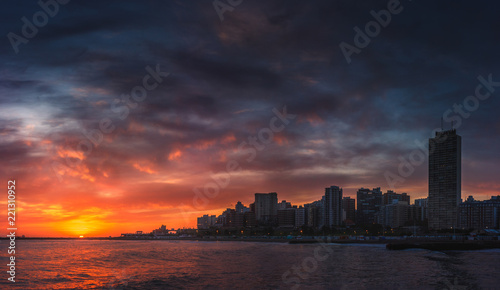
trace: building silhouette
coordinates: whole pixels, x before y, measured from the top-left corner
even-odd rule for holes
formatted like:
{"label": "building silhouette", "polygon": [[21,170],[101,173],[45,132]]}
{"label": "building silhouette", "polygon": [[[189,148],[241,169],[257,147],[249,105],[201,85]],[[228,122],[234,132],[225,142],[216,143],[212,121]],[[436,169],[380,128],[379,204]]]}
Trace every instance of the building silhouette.
{"label": "building silhouette", "polygon": [[416,207],[418,207],[419,212],[420,210],[419,216],[421,217],[421,221],[428,220],[428,200],[427,198],[423,198],[421,199],[415,199],[414,203]]}
{"label": "building silhouette", "polygon": [[255,193],[255,200],[254,204],[255,210],[255,217],[258,223],[265,224],[273,225],[277,223],[277,209],[278,205],[277,198],[277,192],[272,192],[270,193]]}
{"label": "building silhouette", "polygon": [[278,210],[286,209],[288,208],[292,208],[291,202],[287,202],[286,200],[282,200],[282,202],[280,203],[278,203]]}
{"label": "building silhouette", "polygon": [[277,214],[278,212],[278,225],[279,227],[288,228],[293,228],[295,227],[296,209],[297,208],[288,207],[290,208],[278,209]]}
{"label": "building silhouette", "polygon": [[435,230],[456,228],[458,225],[458,208],[461,201],[461,136],[457,135],[455,129],[444,131],[436,132],[435,137],[429,139],[429,194],[428,198],[429,222],[429,229]]}
{"label": "building silhouette", "polygon": [[343,190],[337,186],[332,186],[325,189],[325,194],[324,199],[325,203],[324,208],[325,213],[324,218],[325,218],[324,225],[329,227],[334,226],[341,226],[343,219],[342,202],[342,198]]}
{"label": "building silhouette", "polygon": [[386,205],[390,205],[394,203],[394,200],[402,201],[406,201],[409,205],[410,203],[410,196],[406,193],[398,194],[391,190],[388,190],[387,192],[383,194],[383,204]]}
{"label": "building silhouette", "polygon": [[307,215],[306,214],[306,210],[303,206],[299,206],[296,210],[295,221],[295,226],[297,227],[301,227],[305,225],[306,225],[306,219]]}
{"label": "building silhouette", "polygon": [[357,191],[357,200],[356,225],[367,225],[376,223],[375,214],[379,212],[381,207],[383,204],[383,196],[379,186],[378,188],[373,188],[373,190],[362,188]]}
{"label": "building silhouette", "polygon": [[308,227],[316,228],[320,228],[323,227],[324,223],[324,195],[321,200],[315,201],[311,203],[307,204],[304,205],[305,211],[305,222]]}
{"label": "building silhouette", "polygon": [[354,199],[350,197],[343,197],[342,202],[343,213],[344,215],[343,219],[345,223],[345,225],[353,225],[355,222],[355,199]]}
{"label": "building silhouette", "polygon": [[215,215],[203,215],[202,217],[198,217],[197,220],[197,228],[200,229],[207,229],[215,225],[217,219]]}
{"label": "building silhouette", "polygon": [[404,226],[408,220],[409,212],[409,206],[408,201],[403,201],[396,199],[392,199],[391,204],[386,204],[381,207],[379,212],[375,214],[377,223],[382,225],[386,227],[396,228]]}
{"label": "building silhouette", "polygon": [[250,211],[250,209],[249,208],[244,206],[239,200],[235,206],[235,211],[239,213],[244,213]]}
{"label": "building silhouette", "polygon": [[481,201],[477,201],[471,196],[468,197],[466,201],[460,204],[460,227],[466,229],[496,229],[500,228],[500,195],[498,196],[492,196],[490,200]]}

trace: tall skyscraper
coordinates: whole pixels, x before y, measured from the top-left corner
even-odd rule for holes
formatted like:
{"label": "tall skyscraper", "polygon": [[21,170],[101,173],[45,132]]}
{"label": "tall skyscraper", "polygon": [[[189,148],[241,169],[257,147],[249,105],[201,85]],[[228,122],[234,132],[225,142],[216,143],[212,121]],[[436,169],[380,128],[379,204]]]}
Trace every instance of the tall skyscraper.
{"label": "tall skyscraper", "polygon": [[429,228],[435,230],[456,228],[458,225],[458,208],[461,201],[461,136],[457,135],[455,129],[437,132],[434,138],[429,138],[429,195],[428,199],[429,215]]}
{"label": "tall skyscraper", "polygon": [[342,189],[337,186],[332,186],[325,189],[325,203],[324,207],[325,213],[325,217],[324,215],[325,220],[324,225],[329,227],[334,226],[341,226],[343,218],[342,203]]}
{"label": "tall skyscraper", "polygon": [[254,202],[255,210],[255,216],[257,221],[266,224],[275,224],[277,221],[277,205],[278,207],[277,198],[277,192],[272,192],[270,193],[255,193],[255,204]]}

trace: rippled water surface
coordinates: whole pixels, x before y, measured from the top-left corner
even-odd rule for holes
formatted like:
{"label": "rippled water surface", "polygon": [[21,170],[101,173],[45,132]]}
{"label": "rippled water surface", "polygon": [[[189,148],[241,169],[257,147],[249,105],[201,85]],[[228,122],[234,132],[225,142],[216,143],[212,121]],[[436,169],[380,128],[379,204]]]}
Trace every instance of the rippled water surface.
{"label": "rippled water surface", "polygon": [[[232,289],[236,288],[257,289],[268,288],[288,289],[292,288],[305,289],[500,289],[500,250],[443,253],[423,250],[387,251],[384,245],[336,245],[241,242],[152,241],[26,240],[17,241],[16,270],[16,283],[7,282],[7,268],[5,264],[0,284],[0,288],[37,289],[184,289]],[[7,263],[7,241],[2,240],[0,246],[5,253],[1,257],[3,264]]]}

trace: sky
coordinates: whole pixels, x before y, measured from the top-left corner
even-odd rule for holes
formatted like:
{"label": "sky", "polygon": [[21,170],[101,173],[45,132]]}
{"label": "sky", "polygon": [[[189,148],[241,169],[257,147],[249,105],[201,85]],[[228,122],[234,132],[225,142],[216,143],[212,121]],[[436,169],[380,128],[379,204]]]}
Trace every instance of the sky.
{"label": "sky", "polygon": [[[500,194],[499,170],[500,158],[500,71],[499,4],[492,1],[295,1],[291,0],[241,1],[61,1],[43,8],[35,1],[4,1],[0,20],[3,40],[0,46],[0,174],[4,183],[15,178],[18,236],[105,236],[141,230],[147,232],[166,224],[167,228],[196,227],[196,216],[219,213],[239,201],[248,206],[257,192],[278,192],[278,198],[299,205],[320,199],[326,186],[342,186],[345,196],[355,197],[359,187],[407,192],[412,200],[427,197],[428,188],[425,144],[442,125],[446,130],[454,126],[462,137],[462,198],[472,195],[480,201]],[[7,206],[7,189],[0,203]]]}

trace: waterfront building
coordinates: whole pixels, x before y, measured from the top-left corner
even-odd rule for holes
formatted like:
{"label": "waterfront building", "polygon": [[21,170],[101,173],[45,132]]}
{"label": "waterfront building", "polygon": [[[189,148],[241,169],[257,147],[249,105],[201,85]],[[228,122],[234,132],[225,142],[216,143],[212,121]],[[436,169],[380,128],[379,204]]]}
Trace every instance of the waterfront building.
{"label": "waterfront building", "polygon": [[414,203],[420,210],[421,221],[428,219],[428,200],[427,198],[424,198],[420,199],[415,199]]}
{"label": "waterfront building", "polygon": [[384,205],[388,205],[393,204],[393,201],[395,200],[402,201],[406,201],[409,205],[410,203],[410,196],[406,193],[398,194],[391,190],[388,190],[387,192],[383,194],[383,203]]}
{"label": "waterfront building", "polygon": [[377,218],[377,223],[393,228],[403,227],[408,220],[408,208],[409,206],[407,201],[401,201],[394,199],[392,203],[385,205],[381,207],[379,212],[376,214]]}
{"label": "waterfront building", "polygon": [[286,208],[284,209],[279,209],[278,212],[278,226],[280,227],[284,227],[291,228],[295,227],[296,208]]}
{"label": "waterfront building", "polygon": [[[152,234],[156,236],[168,235],[169,234],[169,230],[167,229],[165,225],[161,225],[161,227],[152,231]],[[213,217],[213,220],[215,220],[215,216],[211,216]]]}
{"label": "waterfront building", "polygon": [[307,204],[304,205],[306,216],[306,222],[307,226],[319,229],[324,226],[324,195],[323,198],[320,200]]}
{"label": "waterfront building", "polygon": [[216,216],[214,215],[203,215],[202,217],[198,217],[197,220],[197,228],[200,229],[207,229],[211,227],[212,226],[214,226],[217,220]]}
{"label": "waterfront building", "polygon": [[378,188],[373,188],[373,190],[362,188],[357,191],[357,200],[356,223],[358,225],[367,225],[371,224],[376,223],[375,214],[380,211],[380,209],[383,204],[383,198],[382,193],[379,186]]}
{"label": "waterfront building", "polygon": [[465,202],[461,203],[459,207],[460,211],[460,227],[466,229],[475,229],[479,230],[486,229],[500,229],[500,195],[498,196],[492,196],[490,200],[481,201],[477,201],[470,195]]}
{"label": "waterfront building", "polygon": [[306,212],[305,207],[301,206],[298,206],[300,207],[296,209],[295,214],[295,227],[301,227],[305,225],[306,225]]}
{"label": "waterfront building", "polygon": [[244,226],[244,213],[242,212],[237,212],[236,210],[232,209],[231,209],[228,216],[228,220],[227,227],[232,228],[240,228]]}
{"label": "waterfront building", "polygon": [[256,219],[255,217],[255,213],[251,211],[249,211],[244,213],[245,226],[248,227],[256,227],[257,225]]}
{"label": "waterfront building", "polygon": [[336,226],[340,226],[342,223],[343,212],[342,211],[342,198],[343,190],[337,186],[330,186],[329,188],[325,188],[324,203],[324,225],[328,227]]}
{"label": "waterfront building", "polygon": [[343,222],[347,225],[349,226],[354,224],[355,222],[355,199],[354,199],[350,197],[343,197],[342,201],[343,217]]}
{"label": "waterfront building", "polygon": [[277,223],[277,192],[272,192],[270,193],[255,193],[255,200],[254,204],[255,208],[255,214],[257,222],[267,225],[273,225]]}
{"label": "waterfront building", "polygon": [[461,136],[457,135],[455,129],[446,131],[436,132],[435,137],[429,139],[429,194],[428,199],[429,221],[429,228],[434,230],[445,229],[450,229],[458,226],[458,208],[461,201]]}

